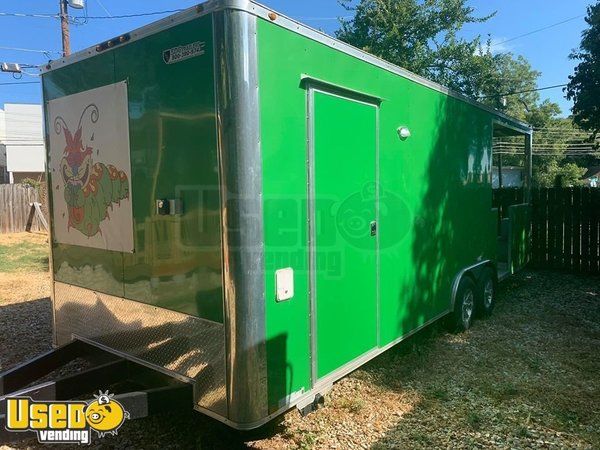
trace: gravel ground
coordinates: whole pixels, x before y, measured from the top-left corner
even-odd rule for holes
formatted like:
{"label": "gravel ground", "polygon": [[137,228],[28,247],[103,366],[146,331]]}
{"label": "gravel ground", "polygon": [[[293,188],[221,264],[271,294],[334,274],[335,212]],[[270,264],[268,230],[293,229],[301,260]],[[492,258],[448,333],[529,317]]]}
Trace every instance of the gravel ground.
{"label": "gravel ground", "polygon": [[[525,271],[500,285],[497,307],[491,320],[477,321],[471,330],[461,335],[446,334],[439,325],[432,326],[392,349],[337,383],[321,409],[303,419],[294,409],[269,426],[250,434],[237,433],[214,421],[192,411],[155,417],[126,423],[117,437],[107,437],[93,443],[92,448],[251,448],[262,449],[307,448],[376,448],[507,448],[600,448],[600,282],[598,278],[541,271]],[[45,272],[28,270],[0,273],[0,371],[50,348],[51,330],[50,324],[49,277]],[[36,448],[36,441],[26,441],[6,448]]]}

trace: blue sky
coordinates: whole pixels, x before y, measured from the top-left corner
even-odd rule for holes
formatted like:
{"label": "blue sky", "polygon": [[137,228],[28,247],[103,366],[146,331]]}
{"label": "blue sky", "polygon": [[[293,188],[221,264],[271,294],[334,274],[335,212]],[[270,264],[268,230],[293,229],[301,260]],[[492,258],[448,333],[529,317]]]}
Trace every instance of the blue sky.
{"label": "blue sky", "polygon": [[[539,87],[565,83],[575,64],[568,59],[569,52],[579,44],[581,32],[585,27],[584,18],[586,7],[593,0],[471,0],[471,4],[481,16],[497,10],[497,15],[486,23],[469,25],[464,30],[464,36],[469,37],[479,34],[492,37],[495,51],[511,51],[525,56],[536,70],[542,72],[539,82]],[[0,16],[0,47],[14,47],[56,51],[60,50],[60,25],[56,19],[11,17]],[[262,0],[274,9],[329,33],[333,33],[338,25],[335,17],[349,15],[335,0]],[[71,26],[72,49],[75,51],[156,20],[162,16],[125,19],[90,20],[85,25]],[[197,4],[199,0],[87,0],[87,15],[92,16],[118,15],[177,9]],[[7,102],[39,103],[41,98],[39,84],[0,85],[0,105]],[[58,0],[21,0],[17,2],[0,2],[0,13],[57,13]],[[47,58],[41,53],[15,51],[0,48],[0,61],[40,64]],[[565,115],[569,113],[571,105],[564,97],[561,89],[542,91],[542,97],[550,99],[559,103]],[[572,18],[582,16],[550,29],[504,43],[508,39]],[[0,74],[0,83],[17,82],[10,74]],[[20,82],[35,81],[35,77],[23,76]],[[82,15],[81,11],[71,10],[76,15]]]}

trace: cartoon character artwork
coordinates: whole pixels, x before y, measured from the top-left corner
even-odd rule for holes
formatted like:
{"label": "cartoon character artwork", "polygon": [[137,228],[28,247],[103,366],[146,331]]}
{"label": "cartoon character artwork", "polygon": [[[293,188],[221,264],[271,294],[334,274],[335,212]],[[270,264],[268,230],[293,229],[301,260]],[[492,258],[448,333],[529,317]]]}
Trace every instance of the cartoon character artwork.
{"label": "cartoon character artwork", "polygon": [[91,428],[97,432],[100,438],[107,434],[117,435],[119,429],[123,424],[125,420],[130,418],[130,414],[123,408],[122,404],[113,398],[115,394],[109,394],[107,390],[104,394],[101,390],[98,395],[94,394],[95,400],[89,403],[85,411],[87,421]]}
{"label": "cartoon character artwork", "polygon": [[89,142],[84,145],[82,136],[84,120],[89,118],[89,124],[95,124],[99,118],[99,110],[95,104],[88,104],[81,114],[75,133],[72,133],[64,119],[60,116],[56,117],[54,124],[55,133],[63,135],[65,140],[64,154],[60,164],[60,172],[64,185],[64,197],[68,210],[68,228],[74,228],[86,236],[91,237],[101,232],[100,223],[105,220],[110,220],[110,211],[115,205],[119,206],[121,200],[129,198],[129,181],[126,173],[113,165],[100,162],[94,162],[93,132]]}
{"label": "cartoon character artwork", "polygon": [[48,165],[51,196],[53,241],[57,243],[130,253],[134,251],[134,227],[132,201],[129,120],[129,104],[126,81],[122,81],[50,100],[47,105],[49,146]]}

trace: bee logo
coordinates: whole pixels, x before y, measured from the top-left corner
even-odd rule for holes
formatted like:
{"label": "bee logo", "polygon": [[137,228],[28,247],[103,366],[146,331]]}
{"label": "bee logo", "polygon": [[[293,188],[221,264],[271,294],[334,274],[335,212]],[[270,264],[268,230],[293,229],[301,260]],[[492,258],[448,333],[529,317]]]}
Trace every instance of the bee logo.
{"label": "bee logo", "polygon": [[99,437],[103,437],[107,434],[117,435],[119,429],[126,419],[130,419],[130,415],[117,400],[114,399],[114,394],[109,394],[107,390],[104,394],[101,390],[98,395],[93,395],[96,399],[88,404],[85,411],[85,416],[90,427],[97,432]]}

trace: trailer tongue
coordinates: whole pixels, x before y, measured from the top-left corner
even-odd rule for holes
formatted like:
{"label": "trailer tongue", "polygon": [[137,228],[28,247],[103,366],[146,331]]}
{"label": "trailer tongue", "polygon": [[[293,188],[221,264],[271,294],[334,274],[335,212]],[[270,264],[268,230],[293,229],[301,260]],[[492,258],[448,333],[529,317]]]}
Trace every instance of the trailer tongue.
{"label": "trailer tongue", "polygon": [[[7,407],[8,399],[22,399],[33,402],[41,400],[44,404],[77,401],[87,404],[86,411],[94,402],[94,394],[111,392],[110,401],[119,403],[128,419],[137,419],[164,412],[193,408],[193,385],[182,381],[79,340],[75,340],[67,344],[45,353],[0,375],[0,444],[35,436],[38,431],[30,428],[16,433],[11,431],[7,418]],[[61,372],[68,372],[69,364],[76,363],[86,368],[67,375],[60,375]],[[51,413],[45,410],[46,418]]]}

